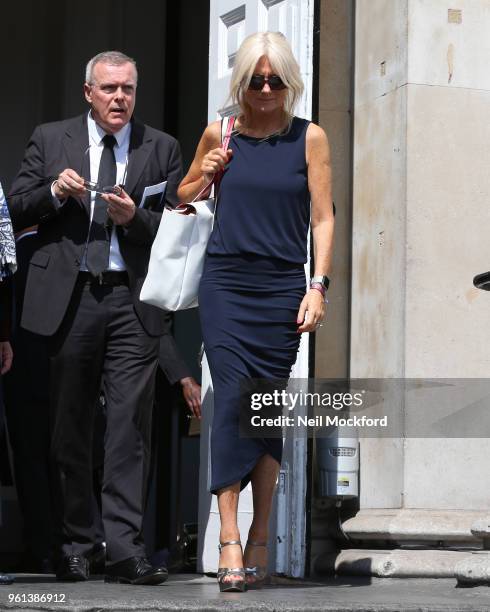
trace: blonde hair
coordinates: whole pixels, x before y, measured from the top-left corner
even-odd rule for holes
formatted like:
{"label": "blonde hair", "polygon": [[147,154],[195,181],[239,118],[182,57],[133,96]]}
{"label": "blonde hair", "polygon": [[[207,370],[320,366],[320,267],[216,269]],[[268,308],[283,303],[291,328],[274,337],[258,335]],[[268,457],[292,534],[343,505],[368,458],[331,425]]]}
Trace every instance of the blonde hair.
{"label": "blonde hair", "polygon": [[243,112],[245,112],[244,94],[248,87],[256,65],[262,56],[266,56],[275,72],[287,86],[287,94],[285,102],[285,111],[291,119],[294,114],[294,109],[302,94],[304,87],[299,66],[293,54],[289,43],[283,33],[266,31],[253,34],[245,38],[237,51],[230,84],[230,98],[233,104],[238,104]]}

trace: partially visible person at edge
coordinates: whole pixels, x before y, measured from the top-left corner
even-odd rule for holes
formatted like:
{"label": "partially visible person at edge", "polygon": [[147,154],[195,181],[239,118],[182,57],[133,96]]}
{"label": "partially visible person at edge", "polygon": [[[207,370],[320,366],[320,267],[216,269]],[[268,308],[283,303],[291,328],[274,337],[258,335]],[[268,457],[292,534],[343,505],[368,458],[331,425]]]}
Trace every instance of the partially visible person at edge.
{"label": "partially visible person at edge", "polygon": [[155,379],[162,335],[170,334],[169,317],[162,311],[139,300],[140,291],[146,275],[151,246],[159,225],[164,204],[160,196],[148,197],[140,207],[145,188],[166,181],[165,201],[176,205],[176,190],[182,176],[180,148],[175,138],[138,121],[134,116],[138,75],[135,60],[118,51],[107,51],[94,56],[86,66],[83,90],[89,109],[78,117],[37,126],[30,139],[23,162],[7,199],[15,231],[38,224],[38,246],[29,265],[21,323],[23,328],[47,338],[50,361],[51,447],[56,483],[57,580],[83,581],[89,578],[91,562],[97,554],[92,498],[92,461],[93,425],[102,377],[106,402],[105,448],[101,508],[106,546],[105,581],[135,584],[159,584],[167,580],[167,568],[153,566],[147,558],[143,534],[143,520],[150,463],[151,422]]}
{"label": "partially visible person at edge", "polygon": [[[213,122],[204,130],[191,167],[177,190],[180,201],[190,201],[222,170],[216,219],[209,243],[199,295],[200,312],[205,348],[214,387],[214,411],[211,440],[211,491],[217,495],[221,522],[218,580],[220,589],[241,591],[262,585],[266,578],[268,529],[272,500],[282,456],[282,439],[240,438],[239,431],[240,380],[250,378],[287,379],[297,354],[301,333],[315,331],[325,315],[325,294],[329,282],[327,276],[331,259],[334,223],[329,146],[325,132],[318,126],[294,115],[294,108],[304,89],[299,68],[285,37],[281,33],[263,32],[246,37],[238,51],[232,75],[230,97],[239,109],[228,151],[222,150],[220,121]],[[237,521],[237,508],[240,490],[250,481],[252,486],[254,513],[246,545],[243,551]],[[303,265],[307,260],[307,239],[310,221],[310,200],[314,255],[314,274],[307,288]]]}
{"label": "partially visible person at edge", "polygon": [[[2,187],[0,183],[0,375],[2,376],[10,370],[12,364],[13,356],[12,349],[9,341],[11,325],[12,297],[12,290],[11,275],[16,271],[15,242],[10,219]],[[14,581],[12,576],[0,572],[0,584],[10,584]],[[0,402],[2,402],[1,391],[0,387]],[[0,410],[1,415],[4,410]],[[3,427],[3,422],[0,426]]]}

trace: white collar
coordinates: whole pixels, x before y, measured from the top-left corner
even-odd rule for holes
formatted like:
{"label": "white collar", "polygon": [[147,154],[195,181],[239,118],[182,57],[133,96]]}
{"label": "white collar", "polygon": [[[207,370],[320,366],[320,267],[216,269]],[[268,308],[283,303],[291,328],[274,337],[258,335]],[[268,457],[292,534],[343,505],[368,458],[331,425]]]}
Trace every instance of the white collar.
{"label": "white collar", "polygon": [[[89,138],[95,145],[99,146],[106,133],[101,126],[99,126],[92,116],[92,112],[90,110],[87,118],[87,122]],[[131,129],[130,122],[129,122],[124,126],[117,132],[113,134],[116,140],[118,147],[121,147],[129,136],[130,130]]]}

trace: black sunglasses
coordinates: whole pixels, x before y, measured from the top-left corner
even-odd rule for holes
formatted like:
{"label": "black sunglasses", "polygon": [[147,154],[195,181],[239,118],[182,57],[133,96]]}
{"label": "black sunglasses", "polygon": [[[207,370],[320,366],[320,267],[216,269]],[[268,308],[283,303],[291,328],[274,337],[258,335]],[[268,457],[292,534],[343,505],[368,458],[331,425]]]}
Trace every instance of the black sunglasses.
{"label": "black sunglasses", "polygon": [[287,88],[287,87],[280,77],[276,75],[272,75],[268,77],[261,75],[252,75],[248,88],[255,91],[261,91],[266,83],[268,84],[271,90],[281,90]]}

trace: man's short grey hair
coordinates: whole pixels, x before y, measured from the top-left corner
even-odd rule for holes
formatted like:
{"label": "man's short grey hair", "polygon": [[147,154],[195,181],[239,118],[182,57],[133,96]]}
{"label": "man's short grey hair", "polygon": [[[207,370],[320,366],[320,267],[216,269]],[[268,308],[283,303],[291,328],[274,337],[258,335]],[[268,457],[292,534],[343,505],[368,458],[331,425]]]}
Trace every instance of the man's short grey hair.
{"label": "man's short grey hair", "polygon": [[127,63],[131,63],[134,67],[137,81],[138,76],[136,63],[134,59],[119,51],[106,51],[96,55],[87,63],[85,77],[85,82],[91,86],[93,83],[93,70],[96,64],[101,63],[117,66]]}

